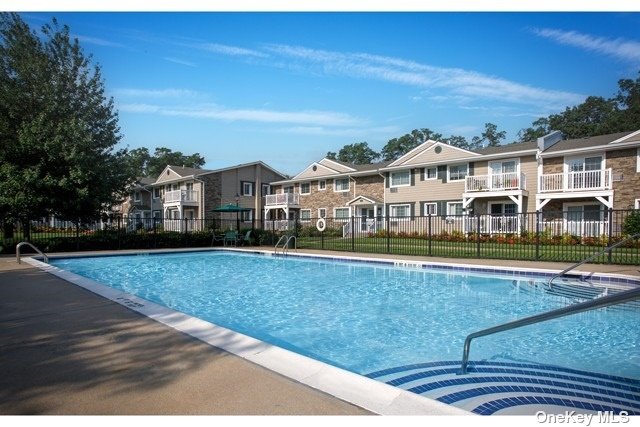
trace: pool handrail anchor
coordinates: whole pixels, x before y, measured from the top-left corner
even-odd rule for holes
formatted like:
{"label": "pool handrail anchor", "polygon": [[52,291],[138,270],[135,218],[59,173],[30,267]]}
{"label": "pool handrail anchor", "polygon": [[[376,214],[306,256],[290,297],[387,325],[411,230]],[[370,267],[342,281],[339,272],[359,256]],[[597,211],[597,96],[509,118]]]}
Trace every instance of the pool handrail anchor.
{"label": "pool handrail anchor", "polygon": [[557,309],[543,313],[516,320],[475,332],[468,335],[465,340],[464,345],[462,363],[460,375],[466,375],[471,342],[473,339],[537,323],[562,317],[582,312],[604,307],[620,304],[634,300],[640,299],[640,287],[636,287],[632,289],[601,297],[591,300]]}
{"label": "pool handrail anchor", "polygon": [[31,243],[26,241],[25,241],[18,243],[16,246],[16,259],[18,264],[21,264],[21,259],[20,248],[23,246],[28,246],[30,247],[43,257],[44,261],[44,262],[48,263],[49,259],[47,255]]}
{"label": "pool handrail anchor", "polygon": [[597,251],[593,254],[583,260],[571,265],[567,268],[553,276],[548,282],[548,286],[551,288],[553,281],[558,278],[563,276],[570,271],[586,263],[591,261],[604,253],[608,251],[624,244],[632,240],[640,238],[640,233],[636,234],[628,237],[619,242]]}
{"label": "pool handrail anchor", "polygon": [[292,235],[288,237],[284,245],[283,250],[283,255],[286,255],[286,251],[287,253],[289,249],[289,244],[291,240],[293,240],[294,248],[294,249],[297,253],[297,239],[295,235]]}

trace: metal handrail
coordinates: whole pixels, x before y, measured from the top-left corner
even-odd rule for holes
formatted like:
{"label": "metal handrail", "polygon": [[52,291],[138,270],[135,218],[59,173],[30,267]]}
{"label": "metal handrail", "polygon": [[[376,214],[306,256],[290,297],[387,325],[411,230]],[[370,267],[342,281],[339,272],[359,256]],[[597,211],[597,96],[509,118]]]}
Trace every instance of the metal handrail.
{"label": "metal handrail", "polygon": [[549,287],[551,287],[553,280],[564,275],[568,272],[600,256],[605,252],[615,248],[622,245],[627,242],[634,239],[640,238],[640,233],[627,237],[627,238],[613,245],[607,247],[597,252],[585,259],[579,262],[574,264],[557,274],[552,277],[548,282]]}
{"label": "metal handrail", "polygon": [[286,235],[282,235],[277,242],[274,247],[274,254],[277,254],[278,245],[282,242],[284,238],[285,242],[285,243],[283,247],[283,254],[284,252],[284,246],[286,246],[286,242],[288,241],[288,236]]}
{"label": "metal handrail", "polygon": [[598,308],[619,304],[640,298],[640,287],[632,289],[565,307],[536,315],[513,321],[486,329],[469,334],[466,338],[464,344],[462,364],[460,374],[463,375],[467,373],[467,368],[471,342],[475,338],[489,335],[549,320]]}
{"label": "metal handrail", "polygon": [[294,244],[294,250],[298,251],[297,250],[297,239],[295,235],[290,235],[292,236],[289,236],[283,248],[283,255],[287,253],[285,252],[288,252],[289,247],[289,243],[293,238]]}
{"label": "metal handrail", "polygon": [[24,241],[19,243],[16,246],[16,258],[18,263],[21,264],[21,260],[20,249],[21,247],[26,245],[30,247],[43,257],[44,260],[47,264],[49,261],[49,259],[47,255],[31,243],[29,242]]}

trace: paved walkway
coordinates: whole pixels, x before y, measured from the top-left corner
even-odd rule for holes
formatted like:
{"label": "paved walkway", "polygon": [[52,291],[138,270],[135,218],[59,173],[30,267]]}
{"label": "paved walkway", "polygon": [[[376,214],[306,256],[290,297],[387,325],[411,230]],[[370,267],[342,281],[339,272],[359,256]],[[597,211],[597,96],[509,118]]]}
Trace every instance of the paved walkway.
{"label": "paved walkway", "polygon": [[17,264],[14,258],[0,258],[0,403],[0,414],[159,414],[328,415],[365,415],[367,411],[298,383],[141,316],[121,306],[37,269]]}

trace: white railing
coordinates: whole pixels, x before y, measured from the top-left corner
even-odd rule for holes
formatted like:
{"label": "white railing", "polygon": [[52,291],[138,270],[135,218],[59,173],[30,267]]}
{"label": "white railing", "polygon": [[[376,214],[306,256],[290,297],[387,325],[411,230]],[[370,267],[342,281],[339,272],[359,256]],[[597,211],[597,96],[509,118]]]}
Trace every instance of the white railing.
{"label": "white railing", "polygon": [[[527,219],[521,215],[482,215],[480,218],[480,227],[479,232],[482,234],[511,234],[518,233],[525,224],[522,224],[522,221]],[[474,232],[478,231],[478,217],[466,217],[465,226],[465,232]]]}
{"label": "white railing", "polygon": [[549,234],[553,236],[558,236],[566,234],[584,237],[599,237],[608,232],[608,221],[604,220],[578,220],[556,219],[557,220],[542,221],[541,231]]}
{"label": "white railing", "polygon": [[202,221],[189,219],[166,219],[161,223],[164,231],[184,232],[201,231]]}
{"label": "white railing", "polygon": [[526,177],[524,173],[511,172],[511,173],[493,174],[489,175],[467,176],[465,182],[465,192],[486,191],[494,191],[511,190],[526,189]]}
{"label": "white railing", "polygon": [[165,203],[188,202],[198,202],[198,192],[193,190],[173,190],[165,193],[164,200]]}
{"label": "white railing", "polygon": [[293,230],[295,227],[295,220],[264,220],[264,226],[265,230],[274,231],[282,231]]}
{"label": "white railing", "polygon": [[277,194],[269,195],[265,196],[265,206],[283,205],[299,205],[299,194],[295,193],[283,193],[281,194]]}
{"label": "white railing", "polygon": [[550,174],[544,174],[540,176],[539,192],[545,192],[572,191],[597,190],[606,190],[611,189],[611,167],[609,169]]}

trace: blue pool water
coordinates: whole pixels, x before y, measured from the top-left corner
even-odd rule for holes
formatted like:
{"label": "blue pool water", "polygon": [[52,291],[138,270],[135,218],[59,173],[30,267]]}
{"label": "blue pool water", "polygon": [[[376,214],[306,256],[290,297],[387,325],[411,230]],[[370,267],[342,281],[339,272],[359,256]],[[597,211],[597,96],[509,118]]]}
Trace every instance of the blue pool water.
{"label": "blue pool water", "polygon": [[[404,269],[385,265],[339,262],[293,257],[286,258],[224,252],[194,252],[138,256],[114,256],[50,260],[52,265],[171,308],[334,365],[362,374],[393,367],[433,361],[461,359],[464,339],[470,332],[574,303],[574,299],[548,294],[540,286],[546,279],[420,269]],[[470,360],[496,360],[540,363],[640,379],[640,310],[633,308],[623,309],[601,309],[474,340]]]}

